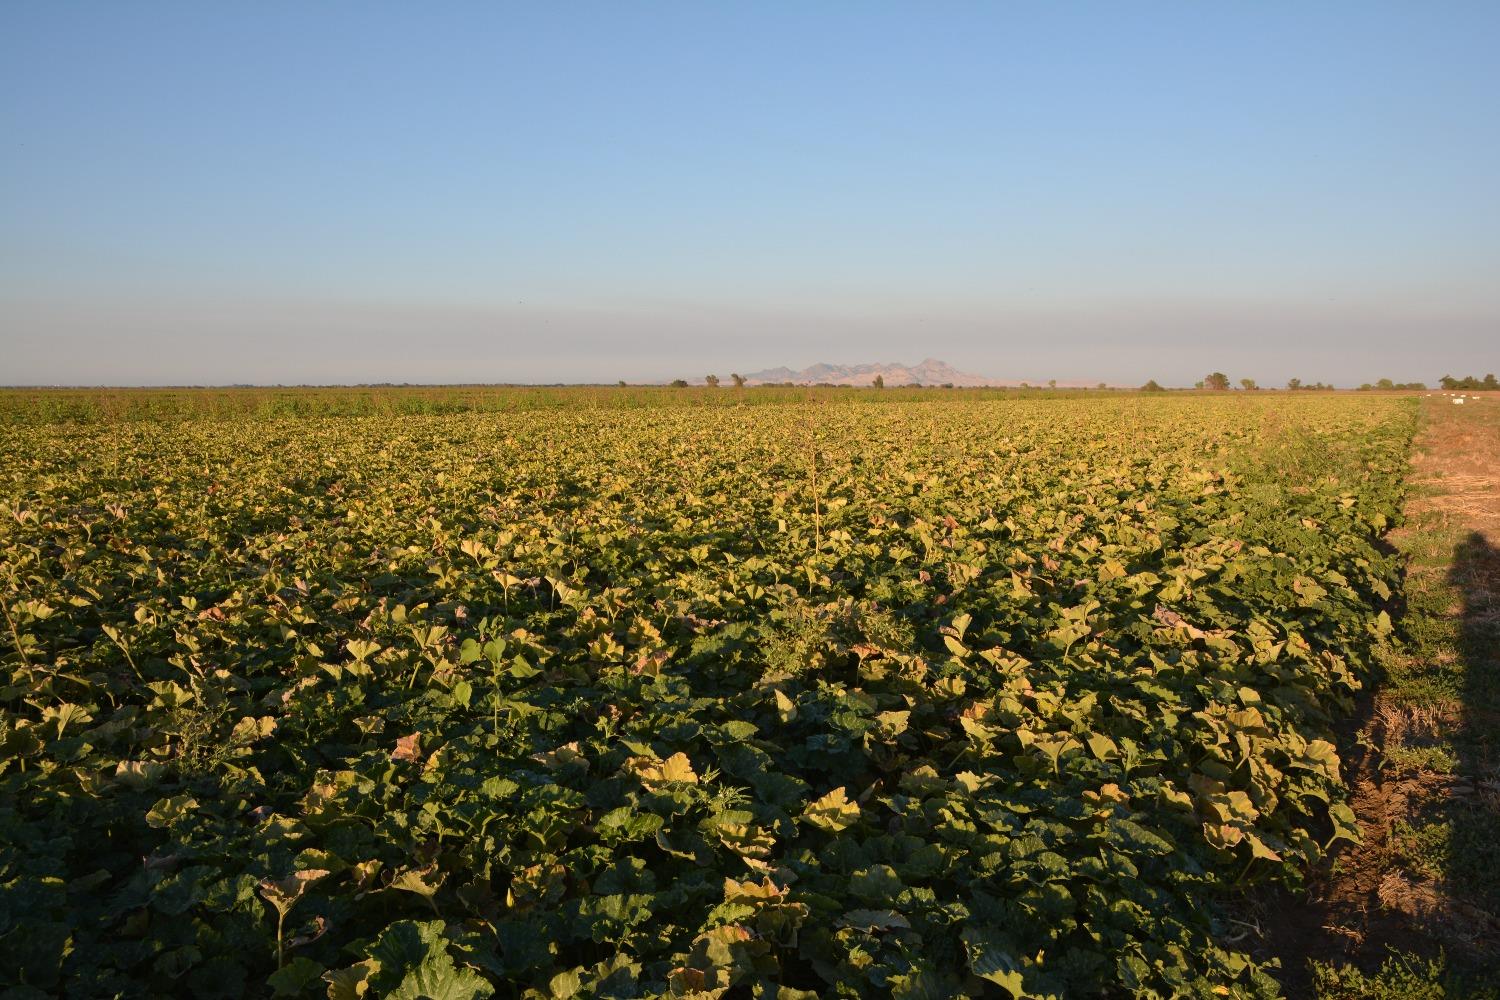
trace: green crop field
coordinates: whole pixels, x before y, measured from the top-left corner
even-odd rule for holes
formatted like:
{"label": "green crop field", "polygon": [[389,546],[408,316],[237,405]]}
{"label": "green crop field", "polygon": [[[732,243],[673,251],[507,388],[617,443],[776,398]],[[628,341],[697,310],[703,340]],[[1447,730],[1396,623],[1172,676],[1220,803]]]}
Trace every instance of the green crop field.
{"label": "green crop field", "polygon": [[1210,395],[659,391],[472,390],[454,394],[10,395],[0,402],[0,588],[6,613],[0,669],[0,989],[31,996],[769,997],[1275,996],[1277,972],[1238,947],[1232,904],[1246,886],[1297,883],[1353,826],[1332,733],[1389,637],[1399,564],[1379,540],[1399,513],[1416,404],[1392,396]]}

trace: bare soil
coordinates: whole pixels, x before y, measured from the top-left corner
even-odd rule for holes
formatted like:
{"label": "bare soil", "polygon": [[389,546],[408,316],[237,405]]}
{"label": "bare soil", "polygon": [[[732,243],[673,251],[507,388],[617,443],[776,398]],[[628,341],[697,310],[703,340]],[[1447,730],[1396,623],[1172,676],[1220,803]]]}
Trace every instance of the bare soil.
{"label": "bare soil", "polygon": [[1306,895],[1270,891],[1246,901],[1245,925],[1259,938],[1262,956],[1280,958],[1288,997],[1315,997],[1313,963],[1353,965],[1372,973],[1396,950],[1428,956],[1444,955],[1456,971],[1500,969],[1500,873],[1484,862],[1489,853],[1500,859],[1500,648],[1500,533],[1500,395],[1454,405],[1443,395],[1424,398],[1404,524],[1387,539],[1408,561],[1404,631],[1413,636],[1377,689],[1366,695],[1340,740],[1363,842],[1341,850],[1326,869],[1311,874]]}

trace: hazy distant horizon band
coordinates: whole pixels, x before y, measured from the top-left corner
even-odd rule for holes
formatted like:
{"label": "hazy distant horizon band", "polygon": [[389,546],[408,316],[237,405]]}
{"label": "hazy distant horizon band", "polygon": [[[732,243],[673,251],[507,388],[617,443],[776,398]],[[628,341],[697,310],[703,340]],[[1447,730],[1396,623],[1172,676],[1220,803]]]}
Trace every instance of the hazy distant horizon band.
{"label": "hazy distant horizon band", "polygon": [[1500,369],[1500,133],[1492,107],[1500,86],[1500,4],[1174,5],[1152,17],[1127,5],[618,5],[594,3],[428,7],[170,5],[8,4],[0,15],[0,113],[0,383],[540,382],[697,379],[710,372],[931,356],[991,378],[1189,385],[1215,369],[1262,383],[1412,381]]}

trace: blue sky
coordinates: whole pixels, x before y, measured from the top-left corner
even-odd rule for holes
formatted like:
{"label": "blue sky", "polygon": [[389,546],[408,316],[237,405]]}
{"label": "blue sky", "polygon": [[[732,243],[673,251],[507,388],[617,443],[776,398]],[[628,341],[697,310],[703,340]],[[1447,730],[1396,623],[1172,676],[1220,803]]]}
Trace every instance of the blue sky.
{"label": "blue sky", "polygon": [[1191,383],[1212,368],[1277,384],[1292,375],[1344,383],[1500,369],[1500,3],[1332,3],[597,3],[15,3],[0,11],[0,383],[115,383],[641,380],[824,362],[941,358],[990,377]]}

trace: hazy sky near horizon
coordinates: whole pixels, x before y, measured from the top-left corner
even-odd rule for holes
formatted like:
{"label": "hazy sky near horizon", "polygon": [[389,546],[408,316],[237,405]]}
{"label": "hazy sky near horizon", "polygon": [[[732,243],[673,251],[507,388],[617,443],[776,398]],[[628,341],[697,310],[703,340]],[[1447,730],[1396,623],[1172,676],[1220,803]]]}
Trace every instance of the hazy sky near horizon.
{"label": "hazy sky near horizon", "polygon": [[1214,369],[1278,384],[1291,375],[1341,384],[1500,370],[1500,3],[661,3],[13,3],[0,11],[0,384],[651,380],[816,363],[940,359],[989,377],[1186,384]]}

